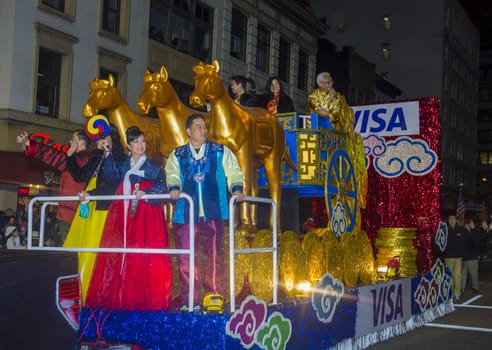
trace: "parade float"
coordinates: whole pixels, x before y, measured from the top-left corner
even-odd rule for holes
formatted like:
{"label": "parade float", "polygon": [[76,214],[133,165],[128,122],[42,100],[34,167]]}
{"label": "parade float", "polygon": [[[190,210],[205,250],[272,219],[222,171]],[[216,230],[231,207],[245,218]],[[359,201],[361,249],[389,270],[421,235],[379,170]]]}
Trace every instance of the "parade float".
{"label": "parade float", "polygon": [[[212,104],[208,115],[210,138],[228,145],[237,155],[245,174],[245,196],[255,198],[260,187],[267,187],[273,204],[270,214],[270,228],[258,229],[255,202],[241,204],[239,223],[232,218],[229,223],[230,296],[225,296],[225,306],[212,312],[194,311],[191,304],[188,312],[89,309],[77,303],[73,285],[63,288],[58,296],[60,307],[78,330],[80,346],[102,348],[117,344],[145,349],[360,349],[380,341],[409,331],[453,310],[450,275],[435,252],[442,251],[446,244],[446,227],[440,223],[441,194],[439,99],[431,98],[395,103],[353,107],[354,130],[333,130],[329,119],[315,114],[306,116],[290,113],[273,116],[260,108],[243,108],[236,105],[229,98],[220,77],[219,63],[208,64],[199,63],[195,67],[195,90],[189,99],[192,105]],[[158,109],[159,121],[135,113],[119,92],[111,77],[92,81],[90,97],[83,109],[85,117],[91,117],[105,109],[109,121],[117,126],[122,136],[129,125],[137,125],[149,135],[149,151],[152,158],[164,161],[175,146],[185,143],[184,122],[187,115],[196,112],[180,102],[168,79],[164,66],[158,73],[145,72],[145,88],[136,104],[140,112],[148,113],[152,107]],[[275,207],[281,200],[281,189],[294,189],[311,201],[310,229],[304,233],[278,230],[282,216]]]}

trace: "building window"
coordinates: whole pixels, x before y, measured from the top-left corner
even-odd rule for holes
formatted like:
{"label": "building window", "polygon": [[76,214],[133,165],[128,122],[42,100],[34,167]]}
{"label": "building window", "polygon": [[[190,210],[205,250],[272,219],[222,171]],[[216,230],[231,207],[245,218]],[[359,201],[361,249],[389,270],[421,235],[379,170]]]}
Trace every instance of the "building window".
{"label": "building window", "polygon": [[338,24],[336,27],[336,33],[339,33],[340,34],[345,32],[345,24]]}
{"label": "building window", "polygon": [[247,17],[237,10],[238,9],[233,8],[232,12],[231,35],[231,40],[230,55],[240,60],[245,61],[246,57],[246,45],[247,23]]}
{"label": "building window", "polygon": [[289,83],[290,63],[290,52],[291,48],[290,43],[281,37],[279,43],[279,58],[278,77],[282,80],[288,83]]}
{"label": "building window", "polygon": [[69,116],[70,106],[72,63],[72,45],[78,41],[77,38],[52,28],[36,22],[34,25],[37,32],[37,65],[34,78],[36,89],[33,104],[35,107],[35,112],[44,115],[67,120]]}
{"label": "building window", "polygon": [[36,113],[56,118],[58,115],[59,110],[60,84],[62,55],[58,53],[42,47],[40,47],[38,61],[36,104]]}
{"label": "building window", "polygon": [[481,122],[491,122],[492,120],[492,109],[483,109],[478,111],[478,121]]}
{"label": "building window", "polygon": [[382,56],[384,60],[385,60],[389,59],[390,55],[390,44],[388,43],[383,43],[381,47]]}
{"label": "building window", "polygon": [[74,22],[75,16],[76,0],[38,0],[37,7],[41,10],[45,11],[49,13],[69,20]]}
{"label": "building window", "polygon": [[98,47],[98,60],[99,78],[107,79],[110,73],[112,75],[116,84],[122,93],[125,94],[126,88],[127,66],[131,61],[131,59],[127,57],[106,49],[102,47]]}
{"label": "building window", "polygon": [[63,0],[42,0],[41,2],[42,4],[57,10],[63,12],[65,11],[65,1]]}
{"label": "building window", "polygon": [[479,154],[480,164],[483,165],[492,165],[492,152],[480,152]]}
{"label": "building window", "polygon": [[206,5],[198,1],[190,0],[176,0],[172,2],[168,0],[152,0],[150,11],[149,38],[204,61],[209,60],[211,56],[213,25],[213,9]]}
{"label": "building window", "polygon": [[268,73],[269,68],[270,48],[270,32],[267,28],[260,24],[258,26],[257,40],[256,57],[256,68],[264,72]]}
{"label": "building window", "polygon": [[298,72],[297,87],[302,90],[306,90],[307,89],[307,85],[309,66],[309,56],[304,50],[300,49],[299,50]]}
{"label": "building window", "polygon": [[112,75],[115,85],[117,86],[118,82],[119,75],[118,72],[102,67],[99,70],[99,78],[107,80],[109,77],[109,75]]}
{"label": "building window", "polygon": [[103,0],[102,24],[102,28],[106,31],[114,34],[119,35],[120,10],[120,0]]}
{"label": "building window", "polygon": [[478,142],[483,143],[488,143],[492,141],[492,130],[488,129],[490,130],[485,129],[487,130],[478,130]]}
{"label": "building window", "polygon": [[388,14],[384,14],[383,17],[383,26],[385,30],[390,30],[391,28],[391,16]]}
{"label": "building window", "polygon": [[123,41],[127,42],[129,27],[128,29],[130,0],[102,0],[101,33],[117,40]]}
{"label": "building window", "polygon": [[194,36],[194,41],[192,56],[196,57],[202,60],[207,60],[211,57],[212,41],[213,19],[213,9],[209,7],[204,4],[197,2],[195,6],[195,13],[194,20],[192,24]]}

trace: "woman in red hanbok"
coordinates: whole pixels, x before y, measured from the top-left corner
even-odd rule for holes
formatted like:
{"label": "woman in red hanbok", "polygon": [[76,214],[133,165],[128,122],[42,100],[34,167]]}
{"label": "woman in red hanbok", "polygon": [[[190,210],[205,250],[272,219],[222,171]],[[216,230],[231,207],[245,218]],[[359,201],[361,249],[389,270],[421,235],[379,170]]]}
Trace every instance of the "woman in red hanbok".
{"label": "woman in red hanbok", "polygon": [[[140,199],[144,194],[160,194],[166,192],[164,175],[159,165],[146,157],[145,152],[146,148],[145,137],[141,130],[133,126],[126,131],[127,142],[132,155],[120,164],[115,164],[110,154],[105,160],[104,175],[110,178],[118,178],[122,181],[116,194],[136,194],[137,200],[114,200],[109,208],[100,247],[153,248],[168,248],[168,238],[161,200]],[[169,308],[171,293],[171,260],[168,255],[158,254],[126,253],[100,253],[97,257],[91,282],[87,293],[86,306],[117,310],[164,310]]]}

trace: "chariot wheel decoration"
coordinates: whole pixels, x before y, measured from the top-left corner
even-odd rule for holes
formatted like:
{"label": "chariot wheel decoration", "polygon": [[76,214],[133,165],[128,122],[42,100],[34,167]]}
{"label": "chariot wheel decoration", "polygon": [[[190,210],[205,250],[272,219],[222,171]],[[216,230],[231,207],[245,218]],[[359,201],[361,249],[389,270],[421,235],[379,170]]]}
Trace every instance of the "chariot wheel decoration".
{"label": "chariot wheel decoration", "polygon": [[352,232],[356,222],[357,210],[357,186],[354,167],[350,158],[344,150],[338,149],[332,155],[329,161],[326,177],[325,188],[325,198],[327,211],[329,218],[329,227],[338,237],[345,232]]}

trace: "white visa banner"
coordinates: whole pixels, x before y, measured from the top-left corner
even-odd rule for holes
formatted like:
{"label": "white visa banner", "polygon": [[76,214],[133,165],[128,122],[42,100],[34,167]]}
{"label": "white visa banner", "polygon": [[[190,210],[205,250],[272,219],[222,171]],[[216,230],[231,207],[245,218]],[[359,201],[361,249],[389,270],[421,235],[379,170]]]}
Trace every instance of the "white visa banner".
{"label": "white visa banner", "polygon": [[419,101],[412,101],[410,102],[391,103],[385,104],[358,106],[352,107],[355,115],[355,131],[365,137],[370,135],[387,136],[416,135],[420,134],[419,125]]}
{"label": "white visa banner", "polygon": [[357,307],[356,326],[356,338],[373,333],[379,330],[407,321],[411,316],[411,278],[406,278],[389,282],[359,287]]}

